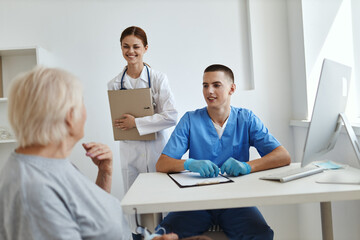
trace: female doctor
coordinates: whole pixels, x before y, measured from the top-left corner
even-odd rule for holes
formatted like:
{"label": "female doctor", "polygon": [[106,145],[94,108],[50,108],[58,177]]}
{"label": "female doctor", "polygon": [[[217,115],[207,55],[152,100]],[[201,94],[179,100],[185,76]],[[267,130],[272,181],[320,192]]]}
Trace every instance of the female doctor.
{"label": "female doctor", "polygon": [[115,127],[125,131],[136,127],[140,135],[150,134],[156,132],[157,136],[156,140],[146,141],[120,141],[120,158],[125,192],[126,193],[135,180],[139,173],[150,172],[156,172],[155,165],[166,143],[168,138],[165,130],[175,125],[177,120],[177,112],[173,95],[169,86],[167,76],[163,73],[155,70],[143,62],[143,55],[147,52],[148,46],[146,33],[140,27],[132,26],[125,29],[121,34],[120,41],[123,56],[127,62],[127,66],[123,70],[123,71],[108,83],[108,90],[115,90],[145,88],[151,88],[154,105],[155,115],[137,118],[128,114],[124,114],[121,119],[115,120]]}

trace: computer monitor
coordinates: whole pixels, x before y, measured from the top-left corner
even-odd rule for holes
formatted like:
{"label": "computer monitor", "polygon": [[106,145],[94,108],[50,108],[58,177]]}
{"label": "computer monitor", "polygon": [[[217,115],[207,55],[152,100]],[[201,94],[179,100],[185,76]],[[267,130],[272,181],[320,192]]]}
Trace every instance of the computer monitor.
{"label": "computer monitor", "polygon": [[351,68],[347,66],[328,59],[324,59],[321,72],[311,120],[307,134],[301,166],[303,167],[314,161],[320,161],[322,156],[334,148],[338,136],[342,127],[342,123],[344,123],[357,157],[360,163],[360,151],[356,136],[350,124],[345,115],[345,111],[349,89],[349,85],[351,77]]}

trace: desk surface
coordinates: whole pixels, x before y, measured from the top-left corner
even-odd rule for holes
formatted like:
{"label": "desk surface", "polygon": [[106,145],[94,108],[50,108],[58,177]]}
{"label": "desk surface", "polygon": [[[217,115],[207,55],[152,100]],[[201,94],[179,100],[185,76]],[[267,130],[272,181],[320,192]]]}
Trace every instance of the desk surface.
{"label": "desk surface", "polygon": [[144,173],[140,174],[121,202],[124,212],[129,213],[134,213],[133,208],[137,208],[137,212],[141,214],[162,212],[225,208],[287,204],[291,204],[313,202],[322,202],[360,199],[360,185],[330,184],[320,184],[315,182],[316,179],[326,173],[326,172],[303,178],[285,183],[264,180],[260,180],[259,177],[277,172],[300,167],[299,163],[294,163],[289,166],[279,168],[250,174],[243,176],[230,178],[235,182],[231,183],[213,185],[184,188],[180,188],[167,174],[161,173]]}

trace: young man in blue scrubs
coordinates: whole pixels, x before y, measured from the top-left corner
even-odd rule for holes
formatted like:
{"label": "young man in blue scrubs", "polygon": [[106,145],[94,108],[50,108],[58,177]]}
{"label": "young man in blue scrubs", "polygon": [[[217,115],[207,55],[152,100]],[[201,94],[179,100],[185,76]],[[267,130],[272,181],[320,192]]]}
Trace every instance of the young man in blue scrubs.
{"label": "young man in blue scrubs", "polygon": [[[157,171],[166,173],[187,170],[198,173],[204,177],[215,177],[221,172],[233,176],[239,176],[254,172],[278,167],[290,164],[290,156],[287,150],[275,139],[257,116],[251,110],[230,106],[231,95],[235,92],[234,76],[232,71],[228,67],[217,64],[206,67],[203,77],[203,94],[208,107],[186,113],[175,128],[156,165]],[[173,232],[178,234],[180,238],[201,234],[208,230],[212,225],[219,225],[230,240],[245,239],[273,239],[273,231],[267,224],[257,207],[240,208],[176,212],[169,213],[160,224],[168,232]],[[254,146],[262,157],[249,162],[249,146]],[[185,160],[180,158],[189,149],[189,158]]]}

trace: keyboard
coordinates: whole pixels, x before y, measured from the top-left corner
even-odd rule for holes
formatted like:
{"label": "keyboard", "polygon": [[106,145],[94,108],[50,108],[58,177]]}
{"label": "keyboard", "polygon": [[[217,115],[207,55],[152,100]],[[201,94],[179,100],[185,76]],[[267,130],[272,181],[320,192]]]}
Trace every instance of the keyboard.
{"label": "keyboard", "polygon": [[277,173],[272,174],[261,177],[260,178],[260,179],[265,180],[271,180],[283,182],[286,182],[301,178],[315,174],[323,172],[324,169],[320,167],[307,167],[301,168],[302,167],[294,169],[284,171]]}

